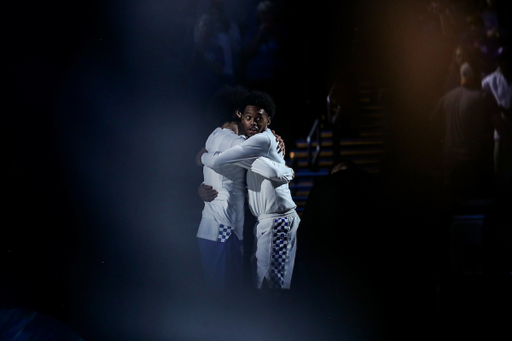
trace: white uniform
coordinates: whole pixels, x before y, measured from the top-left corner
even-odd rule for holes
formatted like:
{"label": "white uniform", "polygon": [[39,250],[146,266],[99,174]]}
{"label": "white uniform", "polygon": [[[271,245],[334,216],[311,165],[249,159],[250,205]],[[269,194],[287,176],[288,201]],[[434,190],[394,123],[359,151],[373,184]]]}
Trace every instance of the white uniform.
{"label": "white uniform", "polygon": [[[242,277],[242,250],[240,242],[243,237],[245,189],[246,170],[244,168],[228,166],[218,168],[217,172],[205,166],[203,170],[205,184],[210,185],[219,192],[217,198],[210,202],[206,202],[202,214],[202,218],[197,235],[199,242],[206,284],[210,287],[222,289],[232,285],[238,285]],[[224,151],[245,141],[245,138],[237,135],[229,129],[216,128],[208,138],[205,146],[207,150]],[[268,159],[260,158],[263,160],[256,160],[250,168],[263,176],[271,177],[280,182],[279,171],[282,167],[288,172],[286,167]],[[231,235],[235,233],[236,237]]]}
{"label": "white uniform", "polygon": [[[205,165],[203,168],[204,184],[211,186],[219,193],[216,199],[210,202],[205,202],[205,206],[202,213],[202,218],[196,237],[213,241],[225,241],[229,235],[223,235],[222,227],[229,227],[237,236],[241,241],[243,237],[244,213],[245,187],[246,170],[238,167],[223,167],[221,175]],[[225,129],[217,128],[211,133],[206,142],[205,148],[209,150],[224,151],[245,141],[245,138],[236,134],[231,129]]]}
{"label": "white uniform", "polygon": [[[273,134],[268,129],[263,132],[255,135],[239,145],[221,153],[213,151],[202,155],[202,163],[217,171],[229,165],[236,165],[248,169],[247,176],[247,182],[250,211],[259,219],[255,229],[257,244],[256,256],[257,260],[257,285],[260,289],[265,277],[270,287],[289,288],[292,276],[296,247],[296,233],[300,220],[295,211],[296,206],[292,199],[288,184],[293,177],[293,170],[285,166],[284,157],[277,152],[277,143]],[[271,160],[283,166],[279,168],[273,168],[269,166]]]}

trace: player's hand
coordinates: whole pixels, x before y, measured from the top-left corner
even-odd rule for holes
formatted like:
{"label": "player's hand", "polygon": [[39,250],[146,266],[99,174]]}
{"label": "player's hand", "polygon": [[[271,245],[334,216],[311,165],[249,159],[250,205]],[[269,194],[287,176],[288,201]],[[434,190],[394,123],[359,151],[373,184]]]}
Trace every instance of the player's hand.
{"label": "player's hand", "polygon": [[278,147],[277,149],[278,153],[281,152],[284,156],[285,154],[285,145],[284,140],[280,137],[282,136],[277,135],[273,129],[272,132],[276,138],[276,142],[278,143]]}
{"label": "player's hand", "polygon": [[295,173],[293,169],[294,168],[292,168],[285,164],[285,166],[291,169],[293,174],[292,177],[292,181],[295,177]]}
{"label": "player's hand", "polygon": [[206,184],[201,184],[198,189],[198,194],[201,199],[205,202],[210,202],[214,200],[217,197],[218,193],[212,186],[204,185]]}
{"label": "player's hand", "polygon": [[238,135],[238,126],[237,122],[233,121],[231,122],[225,122],[221,128],[224,129],[231,129],[233,131]]}
{"label": "player's hand", "polygon": [[203,165],[201,161],[201,157],[203,154],[209,152],[204,148],[202,148],[198,153],[196,156],[196,164],[199,166],[203,166]]}

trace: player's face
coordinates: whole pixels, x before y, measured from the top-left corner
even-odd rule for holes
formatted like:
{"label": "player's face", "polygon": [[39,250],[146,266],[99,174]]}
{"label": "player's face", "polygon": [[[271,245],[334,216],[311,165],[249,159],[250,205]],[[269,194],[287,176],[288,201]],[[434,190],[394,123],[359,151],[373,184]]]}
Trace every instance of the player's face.
{"label": "player's face", "polygon": [[260,133],[265,130],[270,123],[270,118],[264,109],[255,106],[247,105],[243,113],[239,114],[240,119],[241,117],[241,122],[248,137],[250,137],[256,134]]}

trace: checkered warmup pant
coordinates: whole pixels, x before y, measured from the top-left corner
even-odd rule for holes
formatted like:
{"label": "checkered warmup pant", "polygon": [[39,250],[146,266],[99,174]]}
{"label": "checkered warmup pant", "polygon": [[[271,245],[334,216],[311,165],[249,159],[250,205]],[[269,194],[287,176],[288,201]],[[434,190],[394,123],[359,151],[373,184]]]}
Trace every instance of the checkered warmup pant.
{"label": "checkered warmup pant", "polygon": [[217,236],[217,241],[222,242],[226,242],[233,232],[234,230],[232,227],[221,224],[219,227],[218,238]]}
{"label": "checkered warmup pant", "polygon": [[260,217],[255,229],[256,238],[257,286],[260,289],[265,278],[269,288],[286,289],[290,287],[295,258],[296,246],[296,233],[300,220],[297,214],[294,212],[287,215],[269,215],[264,218]]}

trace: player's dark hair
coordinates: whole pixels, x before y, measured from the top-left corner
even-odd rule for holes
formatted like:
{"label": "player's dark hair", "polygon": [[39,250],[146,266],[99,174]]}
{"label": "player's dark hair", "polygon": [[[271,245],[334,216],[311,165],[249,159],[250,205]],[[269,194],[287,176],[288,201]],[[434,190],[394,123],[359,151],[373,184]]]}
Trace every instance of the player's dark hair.
{"label": "player's dark hair", "polygon": [[241,101],[250,92],[240,85],[232,86],[228,86],[226,85],[217,91],[215,95],[212,98],[209,104],[208,111],[209,116],[213,118],[218,126],[227,121],[233,121],[235,111],[243,111]]}
{"label": "player's dark hair", "polygon": [[269,117],[273,118],[275,115],[275,105],[273,99],[267,94],[262,92],[256,91],[251,91],[242,99],[241,104],[242,112],[248,106],[255,106],[265,110]]}

